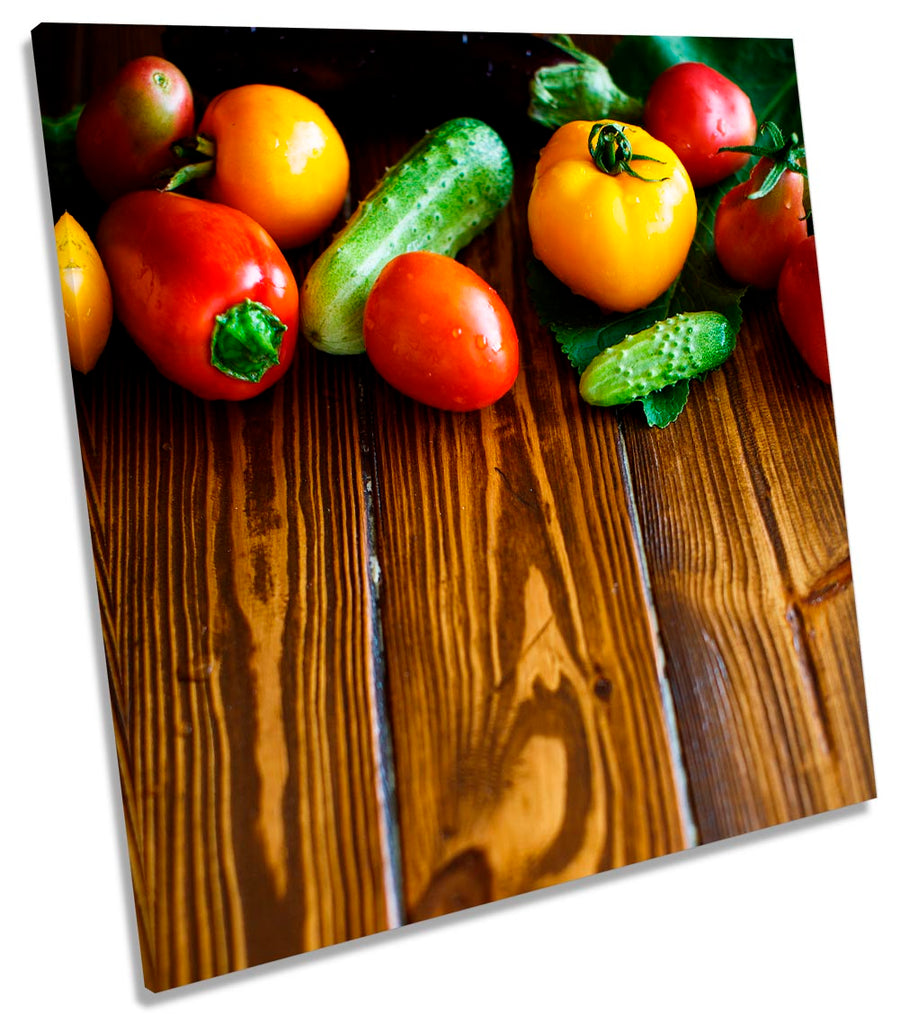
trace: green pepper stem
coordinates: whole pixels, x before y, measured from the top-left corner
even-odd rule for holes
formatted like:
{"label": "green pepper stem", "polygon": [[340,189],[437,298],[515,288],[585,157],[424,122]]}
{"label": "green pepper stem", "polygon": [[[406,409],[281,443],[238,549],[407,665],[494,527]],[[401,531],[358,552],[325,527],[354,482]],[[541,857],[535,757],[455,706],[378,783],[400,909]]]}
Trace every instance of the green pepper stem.
{"label": "green pepper stem", "polygon": [[266,306],[253,300],[245,299],[218,316],[211,336],[210,361],[214,367],[231,377],[257,383],[270,367],[278,364],[282,338],[287,326]]}
{"label": "green pepper stem", "polygon": [[642,154],[634,154],[623,126],[614,122],[598,123],[593,124],[589,135],[588,147],[591,158],[599,171],[614,176],[622,172],[646,182],[659,182],[667,179],[663,178],[654,179],[641,176],[631,166],[632,161],[641,160],[664,164],[664,161]]}

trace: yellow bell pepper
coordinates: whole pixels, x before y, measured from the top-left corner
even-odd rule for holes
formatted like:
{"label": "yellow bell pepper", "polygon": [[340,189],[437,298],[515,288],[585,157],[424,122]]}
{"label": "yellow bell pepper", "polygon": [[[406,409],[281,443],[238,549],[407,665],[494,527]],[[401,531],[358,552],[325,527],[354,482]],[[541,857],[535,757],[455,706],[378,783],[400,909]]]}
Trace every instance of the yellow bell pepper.
{"label": "yellow bell pepper", "polygon": [[572,290],[611,312],[630,312],[648,305],[668,289],[683,268],[694,235],[697,219],[697,202],[690,179],[675,152],[639,127],[607,120],[598,122],[574,121],[559,127],[542,151],[537,164],[528,209],[528,224],[535,256],[561,281]]}

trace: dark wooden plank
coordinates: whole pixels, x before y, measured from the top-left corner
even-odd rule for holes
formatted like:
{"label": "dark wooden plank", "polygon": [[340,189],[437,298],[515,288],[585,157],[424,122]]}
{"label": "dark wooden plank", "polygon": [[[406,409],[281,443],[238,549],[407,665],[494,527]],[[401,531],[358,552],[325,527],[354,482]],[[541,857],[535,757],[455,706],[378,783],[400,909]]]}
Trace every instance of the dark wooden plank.
{"label": "dark wooden plank", "polygon": [[623,429],[633,476],[650,580],[682,737],[692,800],[701,840],[709,841],[867,799],[874,794],[836,441],[829,390],[810,377],[779,326],[771,295],[748,299],[745,323],[734,359],[695,390],[684,416],[662,432],[650,432],[631,414],[623,415]]}

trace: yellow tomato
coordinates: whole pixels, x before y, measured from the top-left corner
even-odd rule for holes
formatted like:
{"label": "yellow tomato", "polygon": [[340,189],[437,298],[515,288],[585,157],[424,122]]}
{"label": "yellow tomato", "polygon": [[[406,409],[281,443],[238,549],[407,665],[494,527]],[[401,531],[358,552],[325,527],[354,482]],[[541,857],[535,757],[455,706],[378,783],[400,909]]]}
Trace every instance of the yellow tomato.
{"label": "yellow tomato", "polygon": [[573,121],[556,130],[538,159],[528,210],[528,223],[535,256],[570,289],[612,312],[629,312],[650,304],[672,284],[684,265],[696,229],[697,207],[693,186],[675,152],[640,128],[612,121]]}
{"label": "yellow tomato", "polygon": [[197,135],[213,142],[214,170],[202,183],[207,198],[242,210],[262,225],[282,249],[304,245],[322,233],[335,218],[342,205],[349,181],[349,159],[341,136],[320,106],[292,89],[272,85],[252,84],[229,89],[212,99],[201,120]]}
{"label": "yellow tomato", "polygon": [[107,342],[113,318],[113,304],[110,283],[99,254],[88,234],[68,212],[64,212],[55,225],[55,235],[68,345],[71,364],[78,372],[87,373],[95,366]]}

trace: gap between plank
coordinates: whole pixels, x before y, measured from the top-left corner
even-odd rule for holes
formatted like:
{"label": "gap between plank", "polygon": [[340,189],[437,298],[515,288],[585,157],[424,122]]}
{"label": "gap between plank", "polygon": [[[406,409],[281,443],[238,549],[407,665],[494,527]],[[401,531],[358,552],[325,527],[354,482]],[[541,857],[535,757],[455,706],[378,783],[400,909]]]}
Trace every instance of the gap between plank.
{"label": "gap between plank", "polygon": [[367,654],[369,683],[374,714],[371,722],[376,774],[376,797],[378,801],[379,825],[384,872],[384,893],[388,928],[396,928],[406,923],[402,890],[402,863],[396,793],[396,779],[391,726],[385,682],[385,664],[380,597],[381,571],[376,542],[376,508],[380,505],[377,467],[371,413],[366,401],[365,382],[360,376],[358,387],[361,463],[363,494],[364,528],[366,532],[365,554],[366,610],[371,629]]}
{"label": "gap between plank", "polygon": [[665,726],[668,737],[674,772],[674,781],[687,849],[698,846],[698,831],[690,803],[688,782],[671,688],[666,671],[666,661],[652,589],[628,454],[621,423],[616,425],[617,448],[623,479],[626,505],[636,543],[638,562],[642,585],[646,598],[649,622],[653,641],[653,651],[657,669],[657,675]]}

